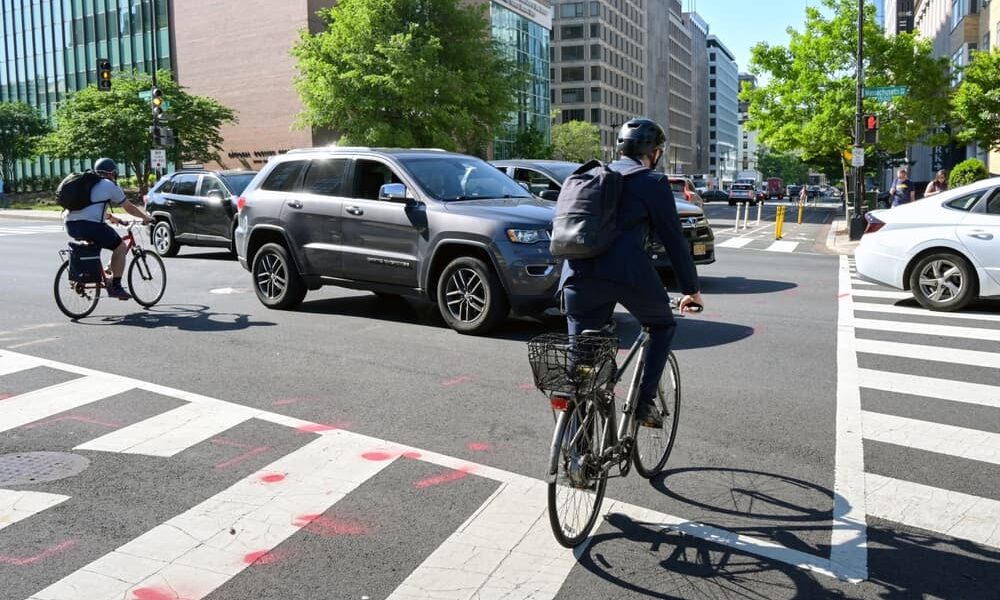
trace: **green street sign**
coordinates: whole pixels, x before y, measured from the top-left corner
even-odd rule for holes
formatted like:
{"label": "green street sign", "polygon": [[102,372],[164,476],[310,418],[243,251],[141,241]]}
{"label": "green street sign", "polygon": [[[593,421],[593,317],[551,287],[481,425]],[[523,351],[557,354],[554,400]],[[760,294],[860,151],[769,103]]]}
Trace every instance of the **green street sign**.
{"label": "green street sign", "polygon": [[152,97],[152,93],[150,90],[140,91],[137,96],[142,100],[147,102],[151,101]]}
{"label": "green street sign", "polygon": [[909,89],[908,86],[885,86],[881,87],[867,87],[863,89],[863,98],[872,98],[882,102],[890,102],[894,97],[903,96],[907,94]]}

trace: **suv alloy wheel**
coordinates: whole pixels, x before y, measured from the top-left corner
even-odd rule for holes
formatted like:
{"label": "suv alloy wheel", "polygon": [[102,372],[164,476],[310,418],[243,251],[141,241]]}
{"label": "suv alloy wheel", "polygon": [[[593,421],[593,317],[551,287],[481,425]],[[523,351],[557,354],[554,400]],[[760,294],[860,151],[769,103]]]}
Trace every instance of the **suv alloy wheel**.
{"label": "suv alloy wheel", "polygon": [[508,314],[509,306],[504,290],[493,270],[481,260],[473,257],[459,257],[450,262],[441,273],[437,286],[437,298],[439,309],[446,323],[457,332],[465,334],[483,334],[497,326]]}
{"label": "suv alloy wheel", "polygon": [[170,222],[164,219],[160,219],[155,224],[152,230],[151,235],[152,245],[157,254],[166,257],[171,257],[176,255],[179,249],[179,245],[176,240]]}
{"label": "suv alloy wheel", "polygon": [[253,257],[252,272],[255,292],[260,302],[269,308],[278,309],[288,309],[297,306],[305,297],[307,290],[295,266],[292,262],[285,247],[277,243],[269,243],[262,246]]}

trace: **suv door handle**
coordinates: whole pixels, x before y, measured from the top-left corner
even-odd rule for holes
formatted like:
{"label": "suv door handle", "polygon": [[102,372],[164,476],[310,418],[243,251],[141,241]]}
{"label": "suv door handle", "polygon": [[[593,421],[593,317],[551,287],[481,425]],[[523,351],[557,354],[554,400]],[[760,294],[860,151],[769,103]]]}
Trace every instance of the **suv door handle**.
{"label": "suv door handle", "polygon": [[292,208],[299,209],[303,207],[303,205],[300,201],[296,200],[289,200],[286,204]]}
{"label": "suv door handle", "polygon": [[174,201],[170,200],[166,200],[165,203],[166,206],[174,206],[176,203]]}
{"label": "suv door handle", "polygon": [[349,206],[344,209],[348,214],[356,216],[360,216],[364,214],[364,211],[360,208],[356,206]]}
{"label": "suv door handle", "polygon": [[977,232],[968,234],[971,237],[981,240],[987,241],[992,240],[994,236],[990,233],[984,232]]}

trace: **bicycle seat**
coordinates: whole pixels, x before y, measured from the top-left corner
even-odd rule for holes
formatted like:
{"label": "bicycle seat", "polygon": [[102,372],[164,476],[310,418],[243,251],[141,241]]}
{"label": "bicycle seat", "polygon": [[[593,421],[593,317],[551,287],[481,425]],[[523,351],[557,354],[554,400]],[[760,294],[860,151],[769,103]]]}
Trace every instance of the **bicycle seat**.
{"label": "bicycle seat", "polygon": [[599,329],[589,329],[581,331],[581,335],[588,336],[588,335],[595,336],[610,336],[614,334],[617,328],[617,322],[612,318]]}

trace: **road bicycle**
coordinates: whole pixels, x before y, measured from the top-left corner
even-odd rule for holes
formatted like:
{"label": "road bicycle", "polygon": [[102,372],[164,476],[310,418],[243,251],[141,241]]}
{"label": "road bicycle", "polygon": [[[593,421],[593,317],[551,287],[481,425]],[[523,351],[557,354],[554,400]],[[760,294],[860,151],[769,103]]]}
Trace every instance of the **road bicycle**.
{"label": "road bicycle", "polygon": [[[649,332],[644,326],[619,367],[615,361],[621,341],[615,336],[613,322],[599,330],[588,330],[577,336],[551,333],[538,336],[529,342],[529,359],[537,387],[548,396],[556,420],[547,469],[549,520],[556,540],[565,547],[575,547],[586,539],[597,520],[611,470],[616,468],[620,477],[627,476],[633,464],[641,477],[650,478],[662,471],[673,448],[679,422],[681,399],[680,373],[675,355],[671,351],[659,383],[654,405],[664,424],[659,428],[641,426],[635,416],[640,381],[647,361]],[[635,367],[617,419],[615,388],[634,361]]]}
{"label": "road bicycle", "polygon": [[[133,231],[138,223],[132,222],[126,226],[126,233],[122,239],[131,255],[131,261],[127,270],[128,289],[133,299],[143,307],[151,307],[161,299],[166,287],[166,273],[164,263],[158,255],[142,246],[141,237]],[[100,280],[94,281],[75,281],[71,279],[70,258],[71,250],[63,249],[59,251],[62,262],[56,274],[54,284],[54,293],[56,304],[65,315],[73,319],[84,318],[95,309],[100,297],[102,289],[106,289],[110,282],[111,271],[109,265],[101,270]],[[93,245],[90,241],[74,240],[69,243],[75,248],[85,248]]]}

